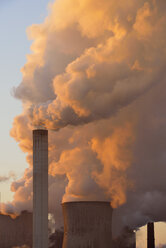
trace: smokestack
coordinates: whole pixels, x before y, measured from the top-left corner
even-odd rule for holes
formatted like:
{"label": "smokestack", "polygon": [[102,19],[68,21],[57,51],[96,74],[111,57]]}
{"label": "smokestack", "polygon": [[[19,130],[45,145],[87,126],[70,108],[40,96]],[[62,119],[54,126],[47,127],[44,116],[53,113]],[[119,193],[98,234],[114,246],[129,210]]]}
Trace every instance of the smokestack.
{"label": "smokestack", "polygon": [[133,235],[132,246],[130,247],[135,248],[136,248],[136,233],[137,232],[133,231]]}
{"label": "smokestack", "polygon": [[84,248],[112,248],[112,208],[109,202],[67,202],[62,204],[64,219],[64,233],[63,248],[75,248],[79,247]]}
{"label": "smokestack", "polygon": [[33,133],[33,248],[47,248],[48,246],[48,131],[46,130],[34,130]]}
{"label": "smokestack", "polygon": [[151,222],[147,224],[147,248],[155,248],[155,244],[154,231],[154,224],[155,223]]}

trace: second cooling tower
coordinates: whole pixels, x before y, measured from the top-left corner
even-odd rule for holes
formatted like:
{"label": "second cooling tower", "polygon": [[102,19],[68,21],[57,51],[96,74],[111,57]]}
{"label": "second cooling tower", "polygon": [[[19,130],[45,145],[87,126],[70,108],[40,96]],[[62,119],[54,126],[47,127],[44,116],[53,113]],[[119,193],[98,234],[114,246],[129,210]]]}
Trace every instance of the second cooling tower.
{"label": "second cooling tower", "polygon": [[63,248],[112,248],[112,208],[109,202],[67,202],[62,204],[63,209],[64,221],[64,233]]}

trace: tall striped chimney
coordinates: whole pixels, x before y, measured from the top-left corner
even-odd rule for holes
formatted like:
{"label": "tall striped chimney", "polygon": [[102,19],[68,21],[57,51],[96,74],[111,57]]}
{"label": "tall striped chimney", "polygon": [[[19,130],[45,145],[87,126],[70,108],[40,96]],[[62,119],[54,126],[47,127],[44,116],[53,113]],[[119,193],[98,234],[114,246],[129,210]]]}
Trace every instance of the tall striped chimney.
{"label": "tall striped chimney", "polygon": [[153,222],[149,222],[147,225],[147,248],[155,248],[155,244],[154,231],[154,223]]}
{"label": "tall striped chimney", "polygon": [[46,130],[34,130],[33,133],[33,248],[48,248],[48,131]]}

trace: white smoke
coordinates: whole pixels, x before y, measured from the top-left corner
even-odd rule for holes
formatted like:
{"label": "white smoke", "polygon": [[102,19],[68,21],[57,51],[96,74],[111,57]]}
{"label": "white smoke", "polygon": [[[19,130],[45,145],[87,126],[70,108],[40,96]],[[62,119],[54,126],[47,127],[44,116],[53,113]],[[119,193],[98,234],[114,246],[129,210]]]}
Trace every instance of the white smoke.
{"label": "white smoke", "polygon": [[0,176],[0,183],[3,182],[7,181],[11,179],[16,180],[16,176],[14,172],[10,171],[8,175],[4,176]]}
{"label": "white smoke", "polygon": [[49,188],[50,198],[50,211],[55,213],[57,223],[61,226],[60,207],[60,201],[83,200],[107,200],[111,201],[112,206],[117,208],[115,212],[115,221],[119,226],[128,225],[135,228],[144,224],[149,220],[166,220],[165,209],[166,198],[165,185],[165,169],[166,155],[165,151],[166,119],[166,74],[165,70],[166,58],[166,15],[166,0],[129,0],[125,1],[105,0],[101,1],[97,0],[56,0],[50,7],[50,14],[42,24],[32,26],[28,31],[29,35],[34,41],[32,45],[32,54],[27,56],[27,62],[23,69],[23,79],[20,85],[14,89],[14,95],[23,101],[23,113],[15,118],[11,134],[16,140],[23,151],[27,153],[27,160],[30,166],[25,172],[24,177],[12,184],[11,189],[15,192],[14,199],[11,204],[1,206],[5,211],[10,205],[16,212],[24,208],[31,209],[32,197],[32,141],[31,130],[35,127],[44,127],[49,129],[49,164],[50,184]]}
{"label": "white smoke", "polygon": [[9,180],[9,177],[7,176],[0,176],[0,182],[4,182]]}

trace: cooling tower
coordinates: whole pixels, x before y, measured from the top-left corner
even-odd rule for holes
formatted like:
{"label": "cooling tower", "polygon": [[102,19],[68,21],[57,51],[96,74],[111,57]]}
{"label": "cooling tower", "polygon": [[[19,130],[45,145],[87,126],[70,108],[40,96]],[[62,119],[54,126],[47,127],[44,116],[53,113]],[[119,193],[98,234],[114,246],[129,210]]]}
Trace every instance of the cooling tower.
{"label": "cooling tower", "polygon": [[155,223],[151,222],[147,224],[147,248],[155,248],[155,244],[154,233],[154,224]]}
{"label": "cooling tower", "polygon": [[46,130],[34,130],[33,133],[33,248],[48,248],[48,131]]}
{"label": "cooling tower", "polygon": [[111,228],[112,220],[112,208],[109,202],[67,202],[62,204],[64,219],[64,233],[63,248],[112,248],[112,226]]}

